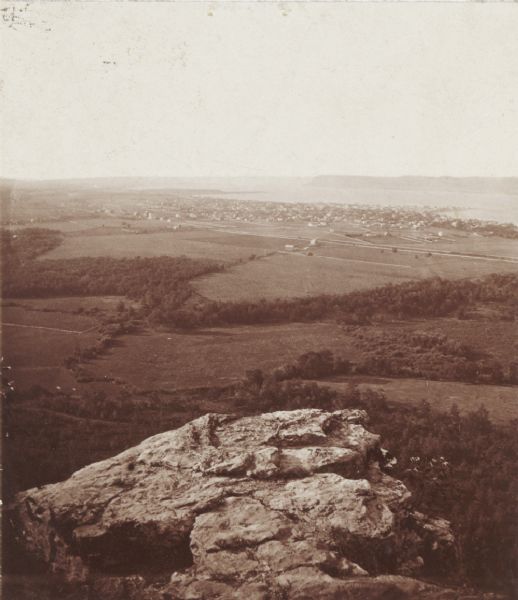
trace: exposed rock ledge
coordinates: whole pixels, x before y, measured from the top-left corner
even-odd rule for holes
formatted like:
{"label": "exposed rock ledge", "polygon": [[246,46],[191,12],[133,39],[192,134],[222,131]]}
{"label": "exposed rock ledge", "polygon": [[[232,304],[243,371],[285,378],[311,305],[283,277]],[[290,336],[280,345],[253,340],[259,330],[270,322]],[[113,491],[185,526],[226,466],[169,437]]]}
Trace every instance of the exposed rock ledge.
{"label": "exposed rock ledge", "polygon": [[294,410],[241,418],[211,413],[176,430],[159,434],[114,457],[79,470],[66,481],[19,493],[10,513],[24,549],[70,580],[90,581],[97,599],[150,600],[245,598],[249,600],[285,599],[460,598],[459,594],[409,578],[431,562],[451,561],[453,539],[447,522],[412,512],[407,487],[380,470],[379,438],[365,429],[366,414],[359,410],[343,410],[330,413],[318,410]]}

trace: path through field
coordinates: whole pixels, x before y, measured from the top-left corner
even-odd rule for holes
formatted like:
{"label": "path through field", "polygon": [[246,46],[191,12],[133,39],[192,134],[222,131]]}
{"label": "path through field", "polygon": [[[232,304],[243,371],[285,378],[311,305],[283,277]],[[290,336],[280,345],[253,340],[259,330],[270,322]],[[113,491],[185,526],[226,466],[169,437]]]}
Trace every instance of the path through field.
{"label": "path through field", "polygon": [[98,326],[96,325],[85,330],[72,330],[33,325],[14,323],[2,323],[2,326],[7,327],[17,327],[43,330],[59,332],[63,333],[80,334],[86,333],[95,329]]}

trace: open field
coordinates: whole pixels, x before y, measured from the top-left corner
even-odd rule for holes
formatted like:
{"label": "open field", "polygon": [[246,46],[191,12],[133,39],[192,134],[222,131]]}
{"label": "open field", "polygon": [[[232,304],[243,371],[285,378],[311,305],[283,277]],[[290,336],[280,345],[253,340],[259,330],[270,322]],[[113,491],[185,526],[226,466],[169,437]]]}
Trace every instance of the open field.
{"label": "open field", "polygon": [[[433,227],[418,231],[411,229],[391,230],[389,235],[385,235],[386,231],[379,228],[344,221],[325,227],[310,227],[303,223],[239,223],[233,222],[200,224],[216,231],[234,236],[246,235],[262,238],[272,238],[286,241],[293,240],[300,246],[307,245],[311,239],[317,239],[319,243],[326,247],[355,246],[364,248],[368,251],[384,249],[390,251],[394,246],[406,253],[415,251],[419,253],[462,253],[468,255],[497,256],[504,258],[518,259],[518,240],[501,238],[497,236],[484,237],[477,234],[450,230],[446,231]],[[190,225],[199,226],[195,220]],[[426,239],[431,235],[433,239]]]}
{"label": "open field", "polygon": [[[323,241],[313,250],[314,254],[347,258],[351,256],[362,260],[379,262],[397,265],[407,265],[415,269],[429,271],[434,269],[434,263],[438,263],[436,268],[443,270],[464,268],[477,269],[487,264],[493,272],[496,264],[498,270],[505,269],[508,264],[510,269],[518,270],[518,256],[504,256],[494,255],[481,249],[477,252],[464,252],[454,243],[447,249],[436,247],[422,247],[416,246],[408,247],[398,243],[370,244],[350,242],[331,242]],[[459,265],[468,265],[463,267]]]}
{"label": "open field", "polygon": [[416,259],[414,254],[395,253],[396,260],[389,250],[382,254],[379,249],[350,246],[328,248],[324,247],[318,248],[312,257],[301,253],[279,253],[261,260],[235,266],[228,271],[199,278],[193,285],[202,296],[220,301],[267,299],[323,294],[339,294],[394,283],[434,276],[449,278],[476,277],[495,272],[518,272],[518,263],[491,261],[445,256],[420,257]]}
{"label": "open field", "polygon": [[392,246],[408,250],[439,252],[458,252],[467,254],[499,256],[518,259],[518,240],[491,236],[485,237],[474,233],[430,227],[421,230],[407,229],[392,229],[388,227],[361,225],[353,222],[343,221],[324,227],[309,227],[307,223],[250,223],[220,222],[199,224],[195,221],[188,223],[193,226],[206,225],[215,230],[233,235],[251,235],[259,237],[299,240],[300,244],[316,239],[326,245],[338,243],[375,248],[379,246],[390,250]]}
{"label": "open field", "polygon": [[[70,372],[63,367],[63,360],[73,354],[75,350],[93,344],[97,338],[98,320],[89,316],[74,314],[70,312],[74,304],[94,307],[94,299],[68,299],[26,300],[20,301],[20,305],[2,307],[2,353],[4,364],[12,366],[9,377],[15,382],[15,387],[19,389],[27,389],[37,384],[48,389],[54,389],[58,386],[72,389],[76,383]],[[64,306],[64,310],[59,310],[60,304]],[[97,298],[97,305],[101,304]]]}
{"label": "open field", "polygon": [[[149,389],[153,388],[174,389],[227,384],[242,378],[247,369],[259,368],[267,372],[283,364],[291,362],[305,352],[329,349],[336,355],[352,361],[360,361],[365,358],[353,329],[349,331],[331,322],[208,328],[200,331],[180,333],[148,330],[145,334],[126,335],[119,338],[119,344],[88,365],[90,369],[101,377],[119,378],[138,387]],[[500,321],[492,322],[480,320],[433,319],[396,322],[359,328],[365,341],[372,339],[372,348],[379,342],[378,335],[383,332],[394,334],[416,331],[445,335],[485,354],[492,355],[505,366],[517,355],[513,351],[518,341],[518,324]]]}
{"label": "open field", "polygon": [[[115,257],[187,256],[192,258],[211,259],[234,264],[228,271],[200,278],[195,284],[197,292],[206,298],[225,301],[341,293],[415,279],[437,276],[448,278],[476,277],[495,272],[518,272],[518,241],[453,232],[441,239],[435,234],[435,242],[427,241],[424,232],[403,231],[395,235],[361,238],[349,237],[350,229],[347,223],[339,223],[332,228],[309,227],[305,224],[210,223],[194,220],[179,230],[174,230],[165,221],[102,217],[47,224],[60,228],[65,233],[62,244],[43,256],[50,259],[108,256]],[[311,239],[318,240],[315,245],[307,249]],[[296,251],[287,251],[286,245],[293,245]],[[261,260],[250,260],[252,256]]]}
{"label": "open field", "polygon": [[91,317],[69,313],[70,307],[64,312],[56,308],[52,307],[52,301],[46,300],[46,302],[41,304],[41,308],[31,305],[24,300],[19,305],[2,307],[2,322],[15,325],[53,328],[57,330],[67,330],[79,333],[96,326],[97,322]]}
{"label": "open field", "polygon": [[339,353],[347,344],[347,335],[332,323],[302,324],[295,323],[286,325],[213,328],[193,333],[150,332],[142,335],[127,335],[120,338],[120,344],[98,359],[90,363],[91,369],[102,376],[118,377],[134,385],[147,389],[154,388],[171,389],[228,384],[243,377],[247,369],[259,368],[267,371],[293,360],[305,351],[328,348]]}
{"label": "open field", "polygon": [[5,327],[3,333],[2,351],[6,365],[13,365],[9,375],[17,389],[27,389],[37,384],[50,390],[58,387],[75,388],[75,381],[71,373],[63,367],[64,359],[72,355],[78,346],[82,345],[87,346],[93,343],[97,337],[95,332],[84,334],[78,334],[30,328]]}
{"label": "open field", "polygon": [[339,378],[317,382],[339,391],[346,389],[351,382],[356,383],[362,388],[370,388],[383,391],[390,402],[395,402],[417,406],[424,400],[428,402],[434,410],[447,411],[456,404],[461,414],[476,410],[483,404],[488,411],[490,418],[496,423],[504,424],[514,419],[518,419],[518,386],[473,385],[464,383],[407,379],[369,378],[364,381],[361,377]]}
{"label": "open field", "polygon": [[[444,231],[434,228],[417,232],[412,230],[396,232],[392,232],[389,236],[375,235],[370,231],[368,237],[355,237],[347,235],[337,230],[332,234],[325,233],[319,237],[325,245],[343,243],[361,245],[366,248],[390,250],[395,245],[401,252],[436,253],[450,254],[459,253],[467,255],[500,257],[504,259],[518,259],[518,240],[501,238],[497,236],[485,237],[472,233]],[[433,239],[427,239],[428,234],[433,234]],[[440,232],[443,238],[437,237]]]}
{"label": "open field", "polygon": [[518,240],[508,239],[497,237],[485,237],[473,234],[470,235],[455,235],[454,242],[442,241],[444,240],[436,241],[429,245],[431,250],[436,250],[453,251],[466,253],[492,255],[518,259]]}
{"label": "open field", "polygon": [[[267,372],[283,364],[291,362],[304,352],[328,349],[348,360],[358,361],[363,358],[354,329],[348,331],[332,322],[223,327],[184,333],[150,330],[141,333],[121,336],[115,345],[99,358],[86,362],[85,366],[98,381],[78,384],[62,365],[64,358],[72,354],[77,347],[87,347],[97,338],[95,318],[65,312],[81,301],[85,307],[104,307],[109,312],[120,299],[112,298],[83,298],[20,301],[39,310],[31,310],[18,306],[4,308],[4,322],[25,325],[4,327],[3,351],[7,364],[14,365],[13,374],[18,386],[25,388],[37,383],[50,389],[60,386],[65,391],[84,388],[114,390],[113,379],[125,382],[140,389],[177,389],[228,384],[243,377],[247,369],[260,368]],[[373,348],[378,342],[378,334],[385,332],[395,335],[416,331],[442,334],[498,359],[505,367],[516,355],[518,340],[518,323],[500,321],[460,320],[454,318],[405,321],[360,327],[364,341],[372,338]],[[43,312],[52,304],[58,312]],[[87,333],[69,333],[58,329],[83,331]]]}
{"label": "open field", "polygon": [[114,233],[110,235],[97,235],[81,234],[67,236],[59,247],[46,254],[45,258],[58,259],[88,256],[108,256],[119,258],[139,256],[143,257],[164,255],[171,256],[179,256],[183,255],[193,258],[201,258],[225,261],[247,260],[252,254],[260,256],[284,247],[285,241],[272,238],[265,238],[243,235],[235,236],[207,230],[180,231],[145,233]]}
{"label": "open field", "polygon": [[360,262],[348,262],[315,256],[310,257],[298,254],[276,254],[276,255],[235,267],[224,273],[202,277],[194,282],[194,287],[201,295],[210,299],[222,301],[268,299],[287,297],[296,297],[329,293],[346,293],[351,291],[404,281],[414,278],[410,270]]}

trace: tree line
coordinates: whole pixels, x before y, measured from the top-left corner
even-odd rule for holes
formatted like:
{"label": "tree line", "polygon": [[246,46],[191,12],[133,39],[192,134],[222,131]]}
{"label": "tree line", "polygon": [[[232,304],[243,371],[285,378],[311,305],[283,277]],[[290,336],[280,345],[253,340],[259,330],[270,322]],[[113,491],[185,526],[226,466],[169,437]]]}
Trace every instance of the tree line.
{"label": "tree line", "polygon": [[422,378],[432,380],[445,380],[500,385],[505,384],[518,385],[518,362],[511,362],[505,367],[492,356],[482,356],[468,346],[449,339],[443,335],[419,333],[401,334],[390,336],[384,333],[366,340],[357,339],[357,353],[354,360],[349,360],[327,349],[307,352],[301,355],[294,361],[277,367],[270,374],[265,374],[260,370],[253,370],[248,373],[249,377],[258,381],[263,381],[269,378],[279,381],[298,379],[308,380],[339,376],[366,375],[386,377]]}
{"label": "tree line", "polygon": [[518,312],[518,274],[492,274],[479,279],[448,280],[436,277],[397,284],[389,284],[371,289],[336,295],[319,295],[301,298],[268,300],[225,302],[206,302],[193,306],[165,311],[162,315],[163,322],[176,327],[191,328],[201,326],[251,324],[270,324],[290,322],[308,322],[326,319],[336,319],[345,323],[366,324],[382,320],[387,317],[400,319],[440,317],[454,315],[462,318],[466,309],[480,303],[495,302],[506,306],[506,318],[513,319]]}
{"label": "tree line", "polygon": [[198,276],[219,271],[224,268],[213,260],[197,260],[184,257],[118,258],[106,257],[88,257],[52,260],[48,259],[33,260],[38,256],[59,244],[62,238],[61,234],[52,230],[34,228],[21,230],[16,233],[2,230],[2,297],[32,297],[121,295],[142,302],[144,315],[149,314],[161,305],[169,310],[178,309],[194,293],[188,282]]}
{"label": "tree line", "polygon": [[17,264],[34,258],[59,246],[62,242],[63,236],[59,231],[42,228],[26,228],[12,231],[2,228],[1,233],[1,242],[2,262],[7,265],[13,262]]}
{"label": "tree line", "polygon": [[166,256],[143,258],[86,257],[56,260],[45,259],[33,260],[43,251],[60,243],[61,233],[50,230],[26,229],[15,233],[3,231],[2,244],[7,249],[3,256],[3,282],[2,289],[4,297],[42,297],[82,295],[120,295],[142,302],[142,314],[153,323],[185,329],[208,326],[248,324],[270,324],[292,322],[309,322],[332,318],[350,324],[366,324],[389,318],[403,319],[451,316],[465,317],[467,309],[479,303],[496,303],[505,307],[505,318],[514,319],[518,313],[518,274],[492,274],[479,279],[446,280],[438,277],[383,286],[344,294],[325,294],[301,298],[249,301],[219,302],[198,298],[192,303],[194,293],[189,281],[199,276],[222,271],[225,267],[215,261]]}

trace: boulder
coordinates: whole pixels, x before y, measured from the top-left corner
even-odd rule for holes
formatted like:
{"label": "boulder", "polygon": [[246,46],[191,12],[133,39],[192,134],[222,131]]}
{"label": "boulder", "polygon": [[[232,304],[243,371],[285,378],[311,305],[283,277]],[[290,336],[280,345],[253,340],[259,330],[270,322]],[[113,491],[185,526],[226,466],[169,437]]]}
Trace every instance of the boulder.
{"label": "boulder", "polygon": [[88,582],[99,600],[158,600],[232,598],[264,599],[283,598],[458,598],[452,592],[410,579],[426,567],[426,559],[437,550],[441,559],[453,564],[453,539],[448,522],[412,511],[410,494],[404,484],[382,471],[378,464],[382,457],[379,437],[365,430],[367,414],[360,410],[325,411],[306,409],[243,417],[210,413],[176,430],[156,435],[112,458],[80,469],[66,481],[19,493],[8,514],[20,545],[52,572],[69,581]]}

